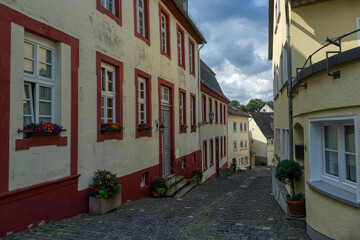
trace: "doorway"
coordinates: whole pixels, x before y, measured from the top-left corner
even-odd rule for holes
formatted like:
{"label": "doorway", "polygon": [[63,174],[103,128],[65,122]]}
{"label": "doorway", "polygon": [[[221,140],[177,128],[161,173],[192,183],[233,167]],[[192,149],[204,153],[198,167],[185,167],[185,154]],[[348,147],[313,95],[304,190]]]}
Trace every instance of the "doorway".
{"label": "doorway", "polygon": [[167,176],[167,175],[171,174],[171,133],[170,128],[171,126],[170,121],[171,111],[170,113],[171,108],[170,106],[162,105],[161,108],[161,120],[160,124],[164,126],[161,139],[161,144],[162,164],[163,176]]}
{"label": "doorway", "polygon": [[219,138],[216,138],[215,143],[216,160],[216,175],[218,178],[220,174],[219,161],[220,163],[219,154]]}

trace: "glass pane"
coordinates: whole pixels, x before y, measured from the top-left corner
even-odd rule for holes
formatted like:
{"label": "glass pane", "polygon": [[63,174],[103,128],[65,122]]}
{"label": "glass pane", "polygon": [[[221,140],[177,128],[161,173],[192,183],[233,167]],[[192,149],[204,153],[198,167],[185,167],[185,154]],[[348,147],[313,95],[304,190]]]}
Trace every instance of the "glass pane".
{"label": "glass pane", "polygon": [[104,68],[101,68],[101,81],[102,79],[101,83],[101,87],[102,91],[106,91],[105,86],[106,88],[106,84],[105,73],[106,72]]}
{"label": "glass pane", "polygon": [[141,99],[145,99],[144,91],[140,91],[140,97]]}
{"label": "glass pane", "polygon": [[29,93],[29,85],[24,85],[24,99],[29,99],[30,98]]}
{"label": "glass pane", "polygon": [[52,56],[51,58],[52,52],[50,50],[40,47],[39,50],[39,59],[42,63],[43,62],[51,64],[52,62]]}
{"label": "glass pane", "polygon": [[337,127],[335,126],[326,126],[324,127],[325,135],[325,148],[330,149],[338,150],[336,149],[338,149],[337,138],[338,140],[337,133]]}
{"label": "glass pane", "polygon": [[23,103],[24,109],[23,113],[27,115],[31,114],[30,109],[30,105],[29,101],[26,101],[26,99]]}
{"label": "glass pane", "polygon": [[51,69],[51,65],[48,65],[43,63],[39,63],[39,75],[42,77],[51,78],[52,73]]}
{"label": "glass pane", "polygon": [[113,118],[113,109],[107,109],[107,117],[109,121],[109,118]]}
{"label": "glass pane", "polygon": [[101,97],[101,107],[104,107],[104,97]]}
{"label": "glass pane", "polygon": [[25,59],[24,60],[24,71],[25,73],[34,74],[34,62],[33,60]]}
{"label": "glass pane", "polygon": [[102,106],[101,111],[101,117],[103,120],[104,116],[104,108]]}
{"label": "glass pane", "polygon": [[145,120],[144,113],[145,112],[141,112],[140,114],[140,118],[141,120]]}
{"label": "glass pane", "polygon": [[113,92],[113,81],[112,83],[113,77],[113,72],[109,72],[108,70],[107,75],[107,81],[108,79],[107,84],[107,91]]}
{"label": "glass pane", "polygon": [[109,108],[113,108],[113,98],[108,98],[107,101],[107,107]]}
{"label": "glass pane", "polygon": [[51,101],[52,97],[51,96],[52,89],[48,87],[39,86],[41,87],[39,87],[40,93],[40,99],[42,100],[46,100]]}
{"label": "glass pane", "polygon": [[51,115],[51,103],[43,102],[39,102],[39,115]]}
{"label": "glass pane", "polygon": [[41,117],[40,116],[39,121],[47,122],[51,122],[51,117]]}
{"label": "glass pane", "polygon": [[356,159],[355,155],[346,154],[346,179],[351,181],[356,182]]}
{"label": "glass pane", "polygon": [[113,119],[112,118],[108,118],[107,122],[113,122]]}
{"label": "glass pane", "polygon": [[24,56],[28,58],[32,58],[33,60],[34,56],[34,45],[27,42],[24,42]]}
{"label": "glass pane", "polygon": [[31,117],[24,117],[24,125],[27,125],[31,123],[32,121],[31,122]]}
{"label": "glass pane", "polygon": [[325,151],[325,159],[326,169],[326,173],[331,174],[337,176],[338,176],[338,153],[336,152]]}
{"label": "glass pane", "polygon": [[142,111],[142,113],[145,109],[145,105],[144,104],[140,104],[140,111]]}
{"label": "glass pane", "polygon": [[354,126],[345,126],[345,146],[346,152],[355,152],[355,133]]}

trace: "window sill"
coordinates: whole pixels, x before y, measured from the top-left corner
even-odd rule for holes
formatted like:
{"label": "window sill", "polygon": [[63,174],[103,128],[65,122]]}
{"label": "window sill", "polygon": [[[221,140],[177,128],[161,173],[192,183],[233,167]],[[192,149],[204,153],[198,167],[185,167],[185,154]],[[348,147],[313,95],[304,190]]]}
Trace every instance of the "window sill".
{"label": "window sill", "polygon": [[114,139],[118,140],[122,140],[123,138],[123,131],[122,131],[118,133],[108,132],[104,132],[102,133],[99,129],[98,137],[97,141],[99,142],[101,141]]}
{"label": "window sill", "polygon": [[169,52],[169,54],[165,52],[164,53],[161,49],[161,54],[166,57],[170,60],[171,60],[171,56]]}
{"label": "window sill", "polygon": [[196,128],[191,128],[191,132],[196,132]]}
{"label": "window sill", "polygon": [[121,15],[118,16],[114,14],[102,6],[101,7],[100,1],[97,1],[97,10],[107,15],[111,18],[118,24],[121,26],[122,26],[122,20]]}
{"label": "window sill", "polygon": [[140,130],[136,129],[136,138],[145,137],[152,137],[152,129],[150,130]]}
{"label": "window sill", "polygon": [[184,69],[185,70],[186,70],[185,66],[181,64],[178,63],[178,66]]}
{"label": "window sill", "polygon": [[185,134],[187,133],[187,129],[180,129],[179,131],[179,135],[180,134],[186,133]]}
{"label": "window sill", "polygon": [[52,145],[63,146],[67,146],[67,137],[53,136],[49,136],[47,137],[34,137],[30,138],[18,139],[16,141],[16,151],[21,150],[27,150],[31,147],[46,146]]}
{"label": "window sill", "polygon": [[356,194],[354,193],[349,192],[322,181],[307,181],[308,186],[313,190],[318,192],[328,197],[336,200],[343,203],[353,206],[353,207],[360,208],[360,203],[356,199]]}
{"label": "window sill", "polygon": [[145,42],[146,44],[150,46],[150,39],[147,38],[140,34],[136,31],[135,32],[135,36],[139,38]]}
{"label": "window sill", "polygon": [[214,166],[214,163],[212,163],[211,162],[210,167]]}

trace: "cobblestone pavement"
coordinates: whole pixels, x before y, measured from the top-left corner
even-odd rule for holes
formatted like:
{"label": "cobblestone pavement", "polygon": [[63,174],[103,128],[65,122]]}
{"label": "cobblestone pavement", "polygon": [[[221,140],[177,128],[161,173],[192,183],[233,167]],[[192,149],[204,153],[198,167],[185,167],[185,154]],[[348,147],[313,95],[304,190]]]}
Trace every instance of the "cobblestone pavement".
{"label": "cobblestone pavement", "polygon": [[306,225],[304,221],[288,220],[271,195],[271,177],[269,168],[262,167],[257,169],[234,175],[230,177],[222,177],[208,181],[196,188],[180,199],[172,198],[148,198],[128,203],[122,205],[120,209],[101,216],[87,214],[83,214],[19,233],[1,239],[90,239],[140,239],[159,239],[163,240],[172,239],[309,239],[306,233]]}

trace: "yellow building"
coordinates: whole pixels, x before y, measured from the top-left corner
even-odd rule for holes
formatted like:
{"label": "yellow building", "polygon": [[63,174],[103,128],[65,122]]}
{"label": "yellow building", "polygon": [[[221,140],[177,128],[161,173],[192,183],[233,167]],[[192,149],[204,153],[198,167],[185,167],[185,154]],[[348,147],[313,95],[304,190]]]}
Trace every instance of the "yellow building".
{"label": "yellow building", "polygon": [[360,25],[359,14],[360,2],[351,0],[310,1],[280,0],[269,0],[269,57],[272,61],[273,71],[274,97],[275,156],[277,160],[292,158],[299,162],[304,168],[303,178],[296,186],[297,191],[305,192],[306,198],[306,219],[309,236],[315,239],[358,239],[360,234],[359,226],[360,222],[359,139],[360,96],[359,98],[360,83],[358,79],[360,34],[356,32]]}
{"label": "yellow building", "polygon": [[[90,1],[21,0],[17,1],[0,1],[0,104],[1,114],[0,133],[0,237],[9,232],[25,230],[27,226],[71,216],[88,210],[89,185],[96,169],[108,169],[117,175],[122,183],[122,201],[126,202],[149,196],[151,178],[175,173],[189,178],[192,170],[201,167],[201,152],[200,133],[196,123],[200,117],[201,107],[199,45],[207,42],[187,13],[187,1],[169,0],[102,0]],[[57,123],[67,130],[56,136],[32,137],[22,126],[39,121]],[[106,122],[116,122],[123,128],[114,132],[106,131]]]}
{"label": "yellow building", "polygon": [[227,121],[228,121],[226,112],[227,106],[230,102],[228,98],[223,93],[214,73],[209,66],[208,66],[201,60],[200,68],[201,86],[201,108],[202,112],[201,117],[202,122],[200,127],[202,148],[202,165],[204,173],[204,180],[219,177],[221,168],[227,168],[228,164],[227,143],[228,145],[227,132]]}

